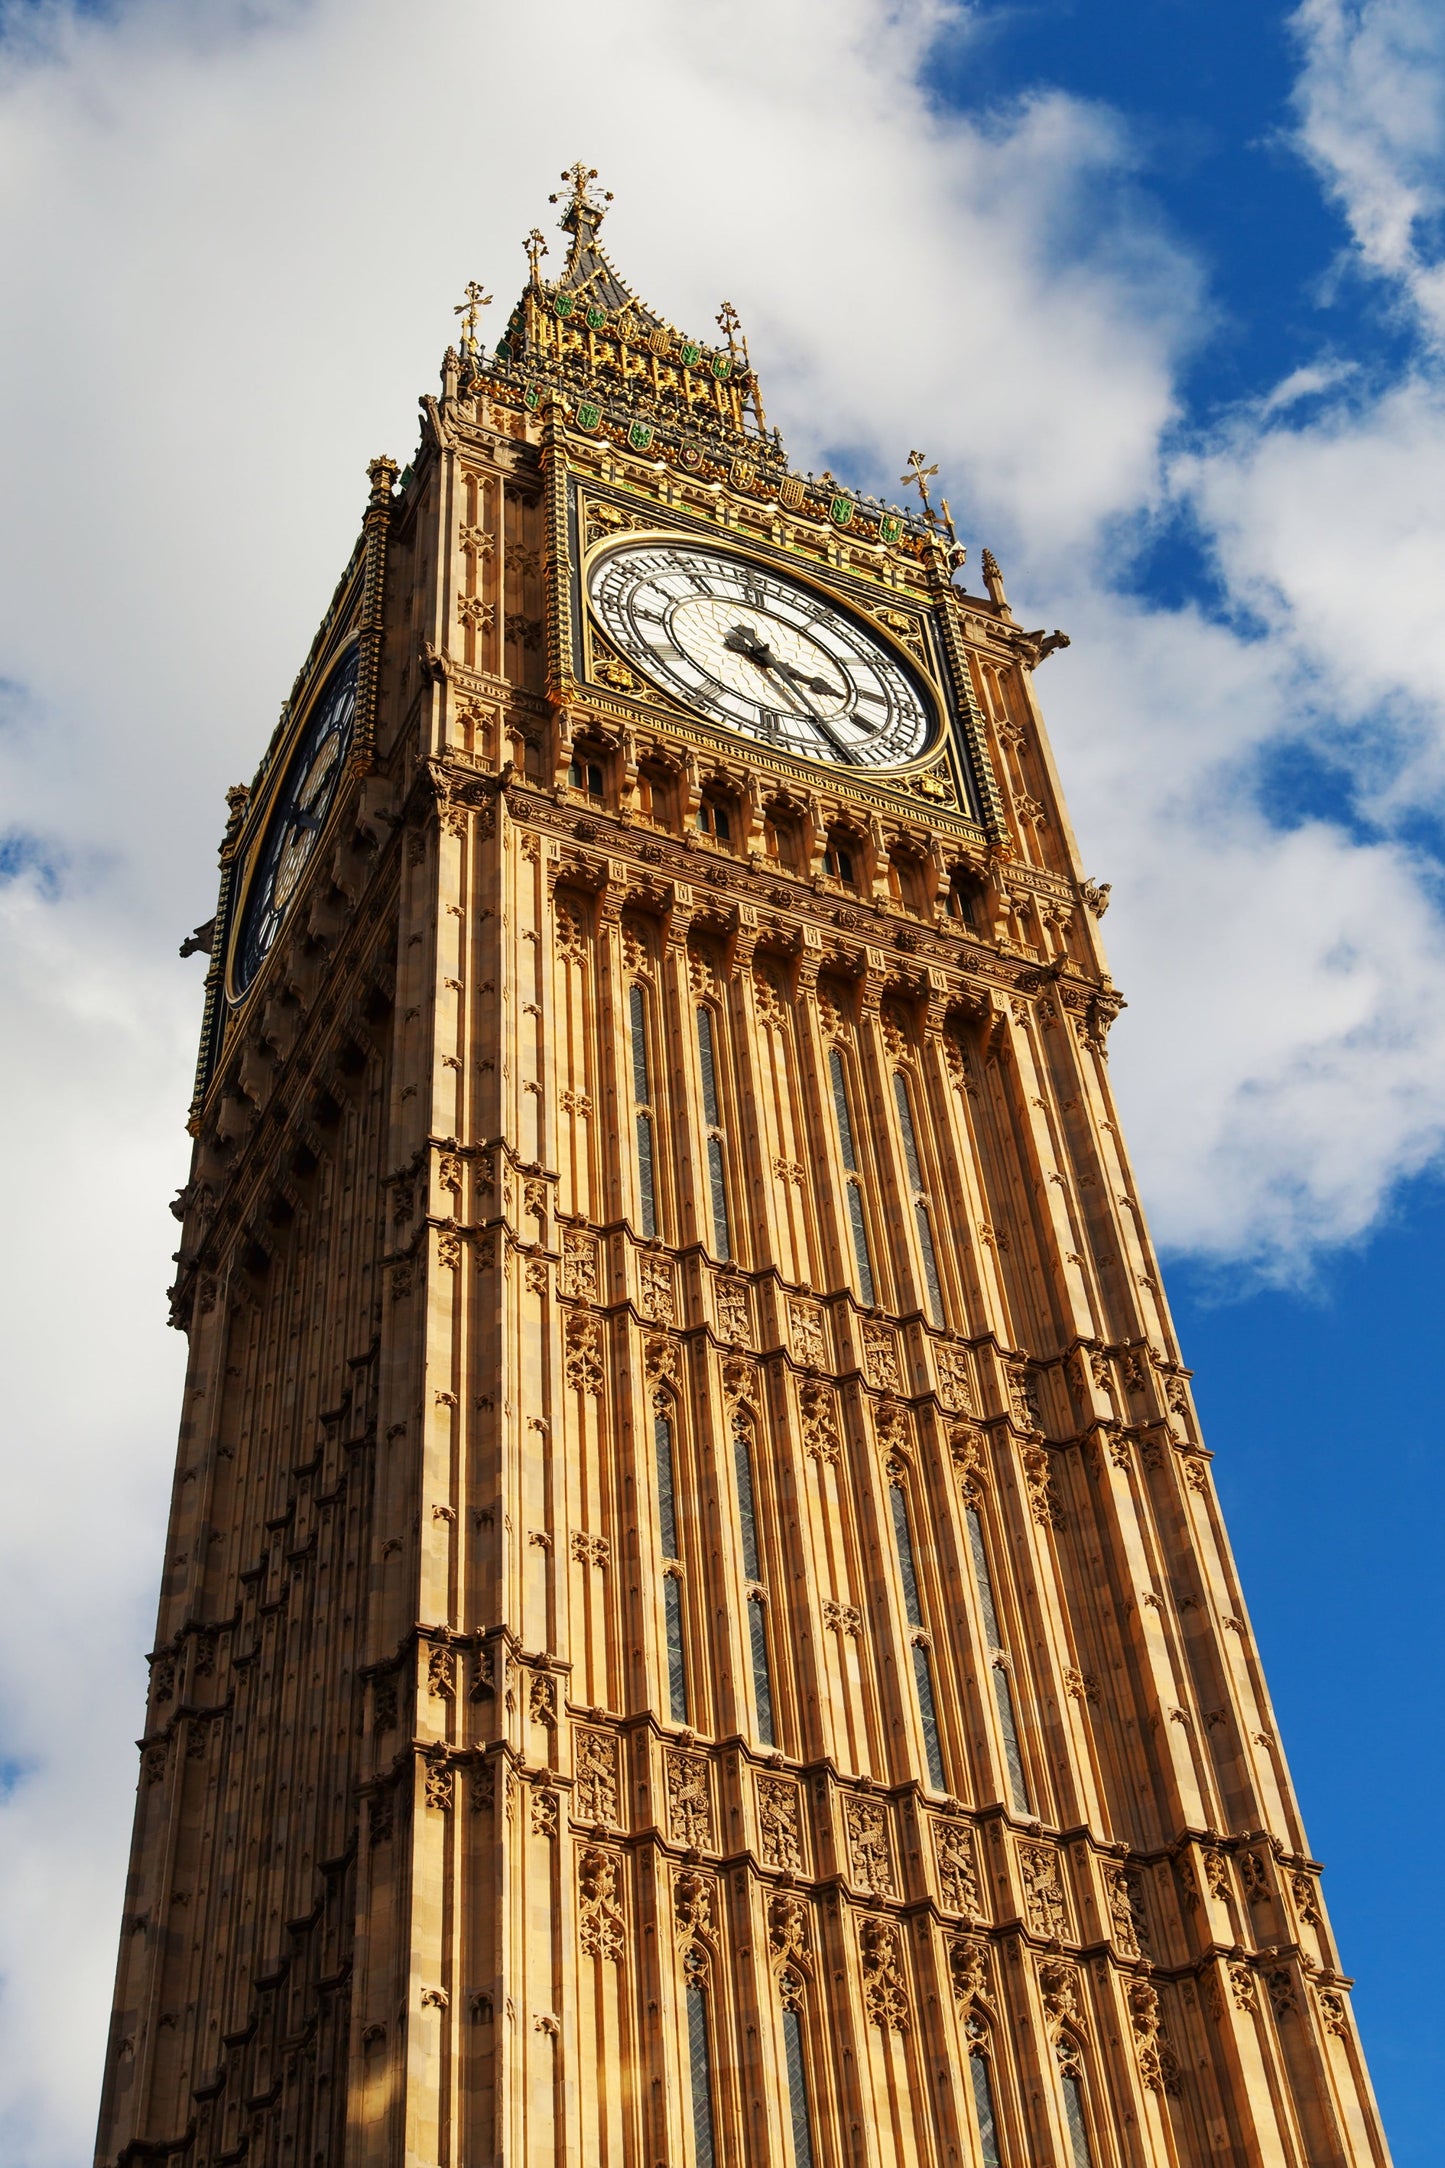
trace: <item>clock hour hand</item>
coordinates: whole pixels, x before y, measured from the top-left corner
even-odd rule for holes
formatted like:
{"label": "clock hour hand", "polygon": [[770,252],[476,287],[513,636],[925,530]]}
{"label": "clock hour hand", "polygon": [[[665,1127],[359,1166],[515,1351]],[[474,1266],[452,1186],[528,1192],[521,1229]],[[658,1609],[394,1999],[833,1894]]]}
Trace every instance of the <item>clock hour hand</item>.
{"label": "clock hour hand", "polygon": [[[777,672],[792,685],[804,686],[836,696],[836,688],[821,680],[809,678],[774,655],[770,647],[759,639],[756,633],[747,625],[734,625],[724,637],[724,645],[730,650],[742,655],[766,672]],[[809,702],[802,700],[803,712],[840,759],[851,763],[854,757],[850,749],[839,740]]]}
{"label": "clock hour hand", "polygon": [[770,646],[762,642],[751,628],[738,624],[725,636],[724,645],[732,651],[740,653],[763,669],[778,671],[794,683],[810,691],[837,698],[839,689],[829,681],[799,670],[780,657],[775,656]]}
{"label": "clock hour hand", "polygon": [[778,667],[778,659],[774,656],[770,647],[760,639],[753,628],[740,624],[733,626],[725,636],[723,644],[729,650],[740,654],[765,671]]}

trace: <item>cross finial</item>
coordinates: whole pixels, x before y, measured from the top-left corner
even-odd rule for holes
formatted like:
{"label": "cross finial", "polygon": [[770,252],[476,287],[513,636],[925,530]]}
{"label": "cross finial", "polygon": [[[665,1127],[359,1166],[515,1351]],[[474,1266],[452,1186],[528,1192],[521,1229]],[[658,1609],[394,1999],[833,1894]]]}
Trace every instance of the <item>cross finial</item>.
{"label": "cross finial", "polygon": [[528,253],[532,282],[536,284],[539,280],[539,265],[541,257],[548,253],[547,243],[540,229],[534,227],[529,233],[523,245]]}
{"label": "cross finial", "polygon": [[717,315],[716,321],[726,337],[730,354],[737,356],[737,342],[740,326],[740,317],[733,304],[725,299]]}
{"label": "cross finial", "polygon": [[[571,184],[570,209],[587,208],[600,212],[600,206],[594,203],[588,193],[588,183],[598,178],[597,169],[588,167],[580,159],[569,168],[562,170],[560,177]],[[610,203],[613,199],[611,191],[601,191],[602,204]],[[548,200],[554,203],[560,200],[560,193],[553,193]]]}
{"label": "cross finial", "polygon": [[455,306],[454,312],[463,318],[463,352],[471,358],[477,351],[476,330],[480,310],[491,303],[492,297],[486,293],[478,281],[472,280],[466,285],[463,302]]}
{"label": "cross finial", "polygon": [[925,514],[931,522],[934,516],[927,489],[927,478],[939,474],[938,464],[924,466],[924,453],[915,449],[908,453],[908,471],[900,479],[900,484],[906,487],[917,486]]}

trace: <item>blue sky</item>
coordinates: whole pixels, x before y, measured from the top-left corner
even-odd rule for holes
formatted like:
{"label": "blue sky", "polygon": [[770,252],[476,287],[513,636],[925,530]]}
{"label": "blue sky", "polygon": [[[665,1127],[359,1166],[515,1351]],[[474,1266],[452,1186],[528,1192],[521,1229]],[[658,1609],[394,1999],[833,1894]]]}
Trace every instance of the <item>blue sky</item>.
{"label": "blue sky", "polygon": [[[1438,1843],[1443,1779],[1440,1714],[1445,1644],[1439,1600],[1442,1506],[1440,1403],[1430,1381],[1445,1295],[1445,1190],[1433,1170],[1403,1183],[1360,1238],[1314,1260],[1304,1284],[1266,1287],[1175,1248],[1168,1282],[1311,1840],[1328,1869],[1326,1886],[1390,2139],[1401,2167],[1445,2159],[1441,1891],[1425,1861]],[[1214,322],[1179,378],[1178,436],[1186,441],[1322,356],[1359,372],[1362,392],[1415,362],[1418,350],[1395,291],[1349,260],[1347,230],[1293,137],[1299,47],[1288,10],[1229,0],[1220,5],[1040,2],[986,11],[987,35],[943,42],[929,75],[939,98],[973,112],[1016,97],[1023,86],[1054,86],[1128,116],[1139,163],[1126,185],[1144,195],[1205,268]],[[1260,763],[1259,798],[1281,828],[1322,817],[1368,834],[1348,781],[1304,732]],[[1228,613],[1207,542],[1188,518],[1142,535],[1127,578],[1146,600]],[[1439,810],[1425,801],[1405,818],[1439,878]]]}
{"label": "blue sky", "polygon": [[1433,1369],[1445,1234],[1445,614],[1445,18],[1426,0],[971,6],[931,0],[383,0],[114,0],[102,9],[0,3],[0,279],[13,334],[0,349],[0,969],[0,1169],[17,1240],[0,1259],[10,1403],[0,1533],[0,2157],[17,2168],[70,2168],[88,2155],[180,1375],[177,1338],[162,1329],[200,981],[174,947],[211,910],[224,786],[250,772],[356,532],[372,453],[407,455],[467,278],[508,299],[560,168],[583,151],[617,195],[606,233],[619,267],[671,318],[703,333],[731,295],[795,460],[892,493],[911,444],[936,456],[970,550],[996,549],[1023,619],[1072,633],[1037,681],[1089,872],[1115,884],[1105,931],[1126,1009],[1112,1064],[1271,1682],[1398,2162],[1445,2159],[1438,1946],[1439,1452]]}

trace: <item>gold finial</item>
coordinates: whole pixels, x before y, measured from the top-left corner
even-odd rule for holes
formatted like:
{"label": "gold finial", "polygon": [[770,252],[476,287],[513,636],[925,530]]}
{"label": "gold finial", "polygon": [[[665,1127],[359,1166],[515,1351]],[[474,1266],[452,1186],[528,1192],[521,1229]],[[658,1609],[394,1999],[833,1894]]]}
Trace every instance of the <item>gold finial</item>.
{"label": "gold finial", "polygon": [[741,332],[739,315],[732,302],[724,300],[715,319],[727,339],[729,353],[735,363],[738,359],[740,349],[742,365],[749,380],[747,395],[751,400],[760,434],[766,434],[766,420],[757,379],[751,371],[747,337]]}
{"label": "gold finial", "polygon": [[[568,209],[589,208],[600,215],[601,207],[590,198],[588,192],[588,183],[599,178],[597,169],[587,167],[580,159],[569,168],[562,170],[560,177],[572,184]],[[601,191],[602,204],[610,203],[613,199],[611,191]],[[548,197],[550,202],[555,203],[561,199],[560,192],[555,192]]]}
{"label": "gold finial", "polygon": [[471,280],[465,288],[463,302],[455,306],[454,312],[463,318],[463,354],[469,360],[474,360],[477,352],[476,330],[480,309],[491,304],[492,297],[486,293],[478,281]]}
{"label": "gold finial", "polygon": [[909,471],[899,479],[902,487],[916,486],[919,491],[925,515],[931,522],[935,517],[926,486],[927,478],[938,474],[939,470],[937,464],[925,466],[923,452],[912,449],[907,456]]}
{"label": "gold finial", "polygon": [[540,229],[534,227],[527,236],[524,245],[529,259],[531,279],[534,284],[541,282],[539,269],[540,259],[548,253],[547,243]]}

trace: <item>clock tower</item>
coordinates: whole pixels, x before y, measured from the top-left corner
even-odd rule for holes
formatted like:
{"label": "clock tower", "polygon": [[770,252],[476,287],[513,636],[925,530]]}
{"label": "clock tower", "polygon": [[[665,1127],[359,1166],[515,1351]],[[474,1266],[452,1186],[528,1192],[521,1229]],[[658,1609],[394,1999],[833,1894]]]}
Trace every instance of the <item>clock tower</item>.
{"label": "clock tower", "polygon": [[559,276],[534,231],[527,288],[490,352],[474,287],[411,467],[374,460],[364,525],[252,784],[229,793],[173,1311],[191,1341],[97,2153],[100,2162],[365,2167],[1129,2168],[1384,2163],[1386,2148],[1110,1091],[1106,1036],[1119,1007],[1033,691],[1050,639],[1017,625],[989,552],[975,584],[920,454],[907,511],[789,466],[730,306],[709,340],[679,333],[624,286],[598,242],[604,200],[585,167],[568,174]]}

